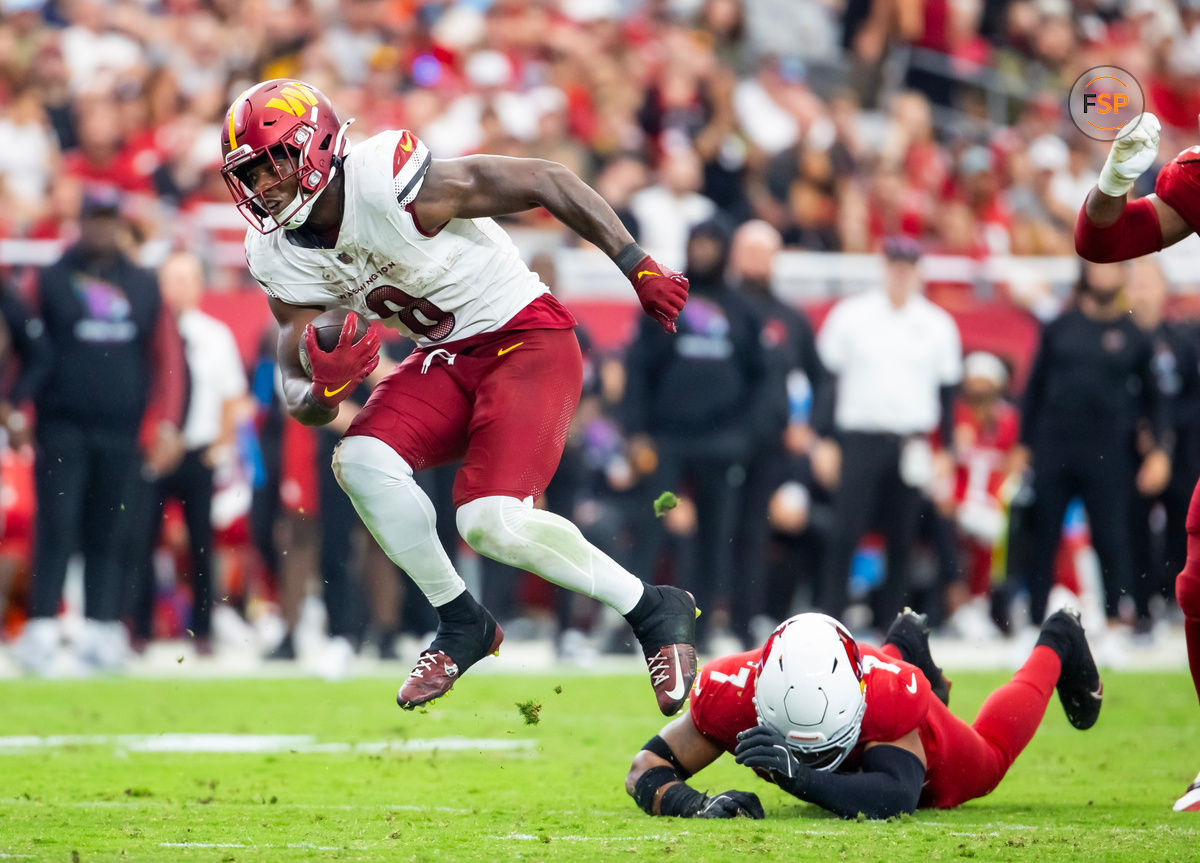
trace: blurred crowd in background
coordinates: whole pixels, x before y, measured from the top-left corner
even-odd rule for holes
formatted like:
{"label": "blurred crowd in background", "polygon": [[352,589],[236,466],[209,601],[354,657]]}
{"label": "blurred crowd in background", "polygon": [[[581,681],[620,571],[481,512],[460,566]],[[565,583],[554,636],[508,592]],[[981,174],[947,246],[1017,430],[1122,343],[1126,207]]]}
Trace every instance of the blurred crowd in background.
{"label": "blurred crowd in background", "polygon": [[[439,158],[481,152],[556,159],[596,186],[653,256],[688,273],[695,293],[673,344],[627,326],[634,313],[581,319],[588,375],[567,455],[543,505],[569,515],[593,541],[643,578],[682,583],[704,598],[703,638],[754,643],[765,624],[816,602],[862,628],[883,627],[897,596],[967,637],[987,637],[1013,625],[1011,602],[1042,555],[1024,548],[1039,441],[1022,436],[1019,407],[1037,340],[1014,336],[1010,352],[982,351],[964,329],[961,390],[919,485],[913,561],[896,557],[886,503],[863,524],[865,538],[839,535],[839,429],[834,380],[820,336],[827,305],[802,310],[773,296],[771,263],[789,251],[886,253],[890,263],[913,264],[917,256],[1073,255],[1073,223],[1109,146],[1077,133],[1065,111],[1065,94],[1080,72],[1119,56],[1164,124],[1160,161],[1197,142],[1200,84],[1200,3],[1156,0],[254,0],[0,1],[0,263],[9,333],[0,558],[0,607],[11,639],[31,608],[58,602],[61,586],[38,597],[34,522],[54,482],[71,482],[82,502],[93,493],[97,466],[127,465],[132,526],[99,526],[75,507],[53,513],[71,531],[39,542],[67,568],[74,533],[102,559],[81,603],[102,626],[78,637],[86,663],[119,668],[127,630],[136,649],[159,637],[191,637],[200,653],[249,640],[275,658],[294,658],[312,594],[324,596],[324,626],[333,638],[393,657],[398,634],[432,630],[431,611],[365,535],[327,467],[339,427],[312,432],[283,417],[277,403],[268,314],[247,325],[242,299],[258,292],[238,256],[243,227],[219,175],[219,125],[233,96],[259,79],[296,76],[324,90],[358,141],[386,128],[412,128]],[[1167,323],[1170,288],[1154,264],[1080,276],[1074,296],[1010,311],[1031,330],[1059,313],[1091,315],[1091,288],[1117,280],[1146,339],[1125,371],[1146,385],[1125,403],[1097,406],[1117,413],[1128,470],[1114,473],[1124,505],[1104,516],[1128,533],[1129,558],[1101,560],[1108,617],[1149,638],[1166,611],[1182,529],[1177,512],[1197,474],[1195,337],[1186,323]],[[37,347],[54,338],[45,274],[63,246],[90,261],[116,256],[156,269],[161,296],[140,326],[142,392],[123,417],[124,442],[86,436],[86,446],[44,420],[75,421],[53,395],[66,386],[101,405],[114,388],[103,358],[64,368]],[[480,580],[483,598],[512,636],[554,634],[564,655],[628,648],[628,634],[591,604],[459,549],[448,495],[450,468],[424,475],[461,568]],[[1063,589],[1105,595],[1085,566],[1086,521],[1071,508],[1053,576]],[[34,457],[48,448],[99,455],[76,477],[38,475]],[[578,243],[541,210],[504,220],[507,228]],[[854,542],[842,598],[831,599],[828,548]],[[197,395],[201,382],[240,376],[204,365],[215,353],[240,361],[244,382]],[[87,297],[90,319],[120,319],[111,297]],[[650,504],[664,488],[679,492],[682,503],[659,519]],[[532,262],[548,285],[570,297],[549,256]],[[190,385],[176,394],[150,380],[174,367]],[[162,439],[164,417],[179,425],[187,439]],[[624,334],[588,332],[621,320]],[[344,649],[326,668],[345,671]],[[1167,450],[1169,467],[1146,457]],[[1135,191],[1152,190],[1153,169]]]}

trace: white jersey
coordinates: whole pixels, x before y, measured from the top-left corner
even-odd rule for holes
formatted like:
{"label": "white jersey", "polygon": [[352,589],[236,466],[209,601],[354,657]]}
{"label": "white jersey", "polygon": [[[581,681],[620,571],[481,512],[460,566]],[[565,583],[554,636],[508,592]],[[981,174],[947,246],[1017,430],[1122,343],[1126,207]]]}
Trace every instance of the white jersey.
{"label": "white jersey", "polygon": [[370,319],[376,319],[410,337],[423,347],[498,330],[522,309],[549,289],[523,263],[510,237],[490,218],[451,220],[433,235],[424,233],[408,208],[420,189],[431,158],[427,147],[408,131],[385,131],[353,147],[343,164],[344,212],[335,249],[299,247],[288,240],[286,229],[264,235],[251,228],[245,237],[249,270],[269,296],[292,305],[346,307]]}

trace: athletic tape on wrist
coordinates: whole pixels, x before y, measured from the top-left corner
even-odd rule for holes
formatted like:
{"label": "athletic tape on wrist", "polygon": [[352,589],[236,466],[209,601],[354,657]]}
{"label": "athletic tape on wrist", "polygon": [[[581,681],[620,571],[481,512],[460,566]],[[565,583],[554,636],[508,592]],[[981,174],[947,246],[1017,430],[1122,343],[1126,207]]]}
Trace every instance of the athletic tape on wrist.
{"label": "athletic tape on wrist", "polygon": [[1133,186],[1136,180],[1126,180],[1118,176],[1110,163],[1106,163],[1098,178],[1097,186],[1102,193],[1111,197],[1124,197]]}
{"label": "athletic tape on wrist", "polygon": [[613,258],[614,262],[626,277],[631,277],[634,270],[643,258],[647,257],[647,253],[635,242],[629,244],[625,247]]}
{"label": "athletic tape on wrist", "polygon": [[706,795],[689,787],[686,783],[681,781],[667,788],[660,802],[660,815],[667,816],[689,818],[693,816],[702,809],[707,799]]}

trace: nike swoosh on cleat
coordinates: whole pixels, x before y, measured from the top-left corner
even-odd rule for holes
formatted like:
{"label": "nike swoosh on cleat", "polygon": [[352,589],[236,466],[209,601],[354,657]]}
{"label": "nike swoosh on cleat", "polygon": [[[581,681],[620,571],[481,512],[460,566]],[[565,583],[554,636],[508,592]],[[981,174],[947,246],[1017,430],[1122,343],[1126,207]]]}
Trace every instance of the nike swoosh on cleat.
{"label": "nike swoosh on cleat", "polygon": [[650,271],[639,271],[635,278],[640,279],[643,275],[660,276],[662,275],[658,272]]}
{"label": "nike swoosh on cleat", "polygon": [[324,389],[324,395],[327,397],[331,397],[336,395],[346,389],[350,385],[351,381],[348,381],[340,387],[332,391],[326,386]]}
{"label": "nike swoosh on cleat", "polygon": [[674,687],[664,693],[669,698],[673,700],[678,700],[682,698],[684,694],[683,680],[677,646],[673,647],[674,661],[676,681]]}
{"label": "nike swoosh on cleat", "polygon": [[497,353],[497,357],[502,356],[511,351],[524,344],[524,342],[520,342],[505,348],[499,349]]}

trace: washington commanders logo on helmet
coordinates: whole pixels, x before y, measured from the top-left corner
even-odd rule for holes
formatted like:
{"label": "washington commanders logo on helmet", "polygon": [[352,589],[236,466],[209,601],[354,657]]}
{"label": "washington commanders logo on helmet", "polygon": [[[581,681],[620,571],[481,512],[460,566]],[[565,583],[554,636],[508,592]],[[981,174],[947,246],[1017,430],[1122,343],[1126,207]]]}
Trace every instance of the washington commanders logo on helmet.
{"label": "washington commanders logo on helmet", "polygon": [[281,95],[268,101],[266,107],[287,111],[298,117],[303,117],[310,107],[317,105],[317,98],[312,89],[302,83],[296,82],[282,88]]}
{"label": "washington commanders logo on helmet", "polygon": [[222,130],[223,176],[240,212],[255,229],[267,234],[281,227],[294,228],[304,223],[314,203],[336,173],[347,150],[345,132],[352,120],[340,124],[329,98],[309,84],[289,79],[273,79],[253,86],[242,92],[229,107]]}

